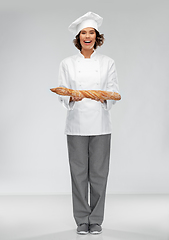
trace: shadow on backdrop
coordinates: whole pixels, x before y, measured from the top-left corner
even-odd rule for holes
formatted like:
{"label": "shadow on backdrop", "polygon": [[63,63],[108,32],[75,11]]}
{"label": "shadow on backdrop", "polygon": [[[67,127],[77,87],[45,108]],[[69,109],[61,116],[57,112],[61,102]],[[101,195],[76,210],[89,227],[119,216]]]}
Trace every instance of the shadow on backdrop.
{"label": "shadow on backdrop", "polygon": [[76,234],[76,231],[74,230],[65,231],[51,234],[36,236],[37,237],[24,238],[19,238],[14,240],[73,240],[88,239],[107,240],[160,240],[159,237],[156,236],[146,235],[138,233],[121,231],[106,229],[104,229],[102,234],[96,235],[86,234],[88,235],[80,235]]}

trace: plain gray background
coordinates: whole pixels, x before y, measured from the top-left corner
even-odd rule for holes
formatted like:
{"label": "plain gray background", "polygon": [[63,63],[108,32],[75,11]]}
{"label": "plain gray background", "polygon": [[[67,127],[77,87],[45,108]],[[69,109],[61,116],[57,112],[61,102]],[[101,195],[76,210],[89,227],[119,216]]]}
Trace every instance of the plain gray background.
{"label": "plain gray background", "polygon": [[104,17],[100,32],[105,34],[105,44],[97,51],[109,56],[115,60],[119,80],[120,92],[123,98],[111,109],[113,130],[110,172],[107,193],[169,193],[169,113],[168,109],[169,99],[167,94],[169,85],[169,31],[168,27],[169,19],[168,11],[169,5],[168,0],[106,0],[102,1],[92,0],[81,1],[75,0],[70,1],[34,0],[7,1],[0,1],[0,109],[1,113],[0,124],[1,131],[0,138],[0,194],[62,194],[71,192],[70,177],[67,153],[66,137],[64,133],[66,111],[58,101],[57,95],[48,90],[57,86],[58,67],[61,60],[68,56],[78,53],[72,42],[73,36],[67,29],[70,23],[88,11],[92,11]]}

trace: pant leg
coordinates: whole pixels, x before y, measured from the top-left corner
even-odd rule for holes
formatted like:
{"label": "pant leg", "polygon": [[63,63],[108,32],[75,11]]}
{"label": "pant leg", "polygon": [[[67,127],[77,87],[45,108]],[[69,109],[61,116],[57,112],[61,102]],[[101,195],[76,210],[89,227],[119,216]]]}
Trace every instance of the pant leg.
{"label": "pant leg", "polygon": [[71,175],[72,189],[72,190],[73,212],[75,220],[77,224],[78,225],[82,223],[89,223],[89,216],[91,212],[90,205],[89,207],[88,200],[88,154],[89,136],[81,136],[67,135],[68,152],[69,158],[69,162]]}
{"label": "pant leg", "polygon": [[110,148],[111,138],[111,134],[105,134],[107,135],[91,136],[90,135],[89,148],[89,171],[90,193],[90,203],[91,213],[89,217],[89,221],[91,225],[92,224],[97,223],[101,225],[103,221],[104,215],[105,196],[106,192],[107,180],[109,169]]}

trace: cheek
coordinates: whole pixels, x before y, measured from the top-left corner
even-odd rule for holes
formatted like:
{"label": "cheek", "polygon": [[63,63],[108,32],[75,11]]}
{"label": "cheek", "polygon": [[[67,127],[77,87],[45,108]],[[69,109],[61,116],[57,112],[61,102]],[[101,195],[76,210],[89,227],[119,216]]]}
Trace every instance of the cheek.
{"label": "cheek", "polygon": [[96,36],[97,35],[93,36],[93,40],[96,41]]}
{"label": "cheek", "polygon": [[80,42],[82,45],[83,41],[83,37],[80,37]]}
{"label": "cheek", "polygon": [[94,44],[96,41],[96,37],[94,37],[93,40]]}

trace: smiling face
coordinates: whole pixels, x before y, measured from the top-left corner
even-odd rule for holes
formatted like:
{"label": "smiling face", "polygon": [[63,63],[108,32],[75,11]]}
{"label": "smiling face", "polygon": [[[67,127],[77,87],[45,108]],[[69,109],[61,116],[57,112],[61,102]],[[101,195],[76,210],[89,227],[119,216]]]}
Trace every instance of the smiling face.
{"label": "smiling face", "polygon": [[88,27],[83,29],[82,29],[80,33],[80,43],[82,47],[82,50],[90,50],[94,48],[94,46],[96,39],[96,32],[94,28]]}

